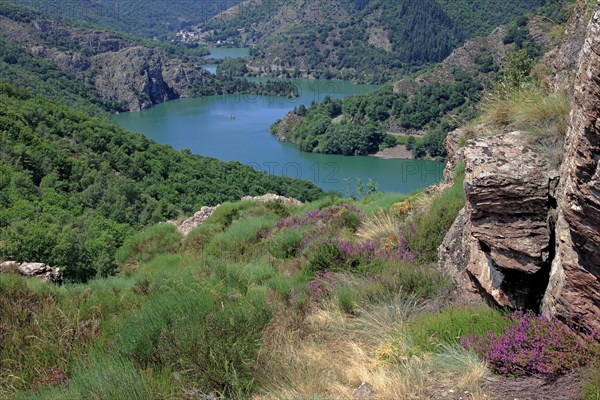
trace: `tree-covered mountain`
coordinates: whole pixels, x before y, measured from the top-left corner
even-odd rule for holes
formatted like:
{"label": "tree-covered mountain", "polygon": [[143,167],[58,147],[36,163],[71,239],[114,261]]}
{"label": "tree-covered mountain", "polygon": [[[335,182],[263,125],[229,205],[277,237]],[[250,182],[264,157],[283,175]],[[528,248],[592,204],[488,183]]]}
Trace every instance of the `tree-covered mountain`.
{"label": "tree-covered mountain", "polygon": [[114,253],[128,234],[142,226],[196,211],[201,207],[239,199],[243,196],[276,193],[304,200],[314,200],[324,193],[310,182],[268,175],[236,162],[225,163],[214,159],[176,151],[169,146],[159,145],[139,134],[133,134],[104,119],[73,110],[42,97],[0,83],[0,258],[38,261],[65,268],[64,273],[68,279],[81,281],[96,275],[112,273],[114,266]]}
{"label": "tree-covered mountain", "polygon": [[254,46],[250,65],[254,70],[270,72],[280,70],[310,74],[321,77],[336,77],[383,81],[427,64],[441,61],[468,38],[489,34],[493,28],[542,5],[543,0],[521,0],[510,2],[479,0],[459,3],[442,0],[406,0],[394,2],[381,0],[361,1],[339,0],[322,1],[278,0],[267,1],[249,0],[195,27],[187,29],[192,33],[184,38],[188,42],[214,43],[219,42]]}
{"label": "tree-covered mountain", "polygon": [[6,3],[0,3],[0,75],[0,79],[36,93],[40,93],[74,106],[91,111],[98,108],[110,111],[135,111],[184,96],[209,95],[228,93],[244,93],[291,96],[297,95],[296,90],[287,83],[272,83],[267,87],[226,75],[212,75],[201,67],[207,49],[190,49],[159,42],[143,40],[101,29],[87,29],[49,19],[41,13]]}
{"label": "tree-covered mountain", "polygon": [[81,0],[75,1],[49,0],[9,0],[15,4],[26,6],[39,11],[54,19],[60,19],[110,28],[117,31],[129,33],[141,37],[165,40],[179,30],[188,26],[204,21],[225,10],[241,2],[241,0],[221,0],[217,1],[179,0],[172,1],[152,0]]}

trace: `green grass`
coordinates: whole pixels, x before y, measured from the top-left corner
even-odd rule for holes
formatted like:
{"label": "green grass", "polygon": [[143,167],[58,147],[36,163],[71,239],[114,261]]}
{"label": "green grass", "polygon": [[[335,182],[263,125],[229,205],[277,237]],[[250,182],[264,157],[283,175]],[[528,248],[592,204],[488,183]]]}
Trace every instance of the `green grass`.
{"label": "green grass", "polygon": [[[120,262],[136,268],[125,268],[118,276],[58,287],[10,275],[0,275],[0,346],[3,358],[0,364],[0,397],[24,399],[99,398],[105,399],[177,398],[188,393],[214,393],[224,398],[245,399],[257,391],[256,372],[258,355],[274,313],[286,313],[299,321],[320,303],[314,299],[308,285],[319,268],[310,268],[318,257],[330,269],[333,259],[315,249],[304,248],[303,232],[290,228],[264,240],[264,232],[291,213],[303,213],[348,201],[329,197],[299,208],[250,202],[228,203],[181,242],[181,237],[172,226],[164,224],[153,226],[129,238],[118,252]],[[400,299],[413,304],[445,295],[451,286],[450,280],[432,265],[377,260],[363,267],[335,273],[339,282],[326,296],[349,318],[354,318],[371,304]],[[359,201],[350,202],[368,215],[407,198],[397,194],[372,194]],[[353,229],[334,230],[315,227],[315,235],[349,238],[356,234]],[[49,378],[58,370],[67,380],[55,383]],[[354,221],[343,221],[353,226]]]}
{"label": "green grass", "polygon": [[170,253],[176,253],[179,249],[179,244],[181,236],[173,225],[163,223],[152,226],[126,239],[121,248],[117,251],[116,256],[117,263],[123,267],[136,265],[141,262],[147,262],[159,254]]}
{"label": "green grass", "polygon": [[425,211],[417,215],[410,221],[411,227],[411,233],[406,235],[409,247],[421,262],[433,262],[437,260],[437,251],[443,240],[446,234],[454,222],[460,210],[464,207],[465,201],[465,195],[463,187],[464,175],[464,165],[458,167],[453,186],[445,191],[440,195],[433,198],[430,204]]}
{"label": "green grass", "polygon": [[415,316],[409,322],[406,330],[414,352],[435,352],[441,346],[445,344],[451,345],[458,344],[462,337],[474,335],[484,335],[491,330],[497,333],[501,331],[506,325],[501,311],[487,306],[450,306],[437,313],[428,313]]}

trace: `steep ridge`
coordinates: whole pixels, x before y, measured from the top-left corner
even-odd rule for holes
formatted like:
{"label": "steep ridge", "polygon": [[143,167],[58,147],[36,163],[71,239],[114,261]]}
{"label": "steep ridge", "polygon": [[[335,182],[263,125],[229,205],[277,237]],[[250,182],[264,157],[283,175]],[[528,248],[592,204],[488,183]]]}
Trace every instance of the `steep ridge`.
{"label": "steep ridge", "polygon": [[[600,235],[600,184],[599,180],[600,136],[598,121],[600,110],[600,6],[596,5],[584,39],[580,37],[583,48],[578,58],[573,109],[565,146],[565,155],[559,171],[555,170],[547,158],[535,152],[519,132],[467,141],[462,154],[465,165],[465,188],[467,204],[448,233],[439,251],[441,269],[451,272],[464,294],[479,292],[501,306],[534,309],[579,325],[581,329],[598,331],[600,327]],[[572,35],[566,35],[569,45],[560,46],[553,57],[563,60],[579,45]],[[447,142],[453,161],[450,166],[455,165],[456,146],[450,146],[455,135],[451,135]],[[565,82],[566,68],[554,70],[558,76],[555,81]],[[570,23],[583,19],[579,14]],[[579,13],[586,8],[579,5]]]}
{"label": "steep ridge", "polygon": [[64,71],[95,87],[101,98],[115,103],[118,109],[129,111],[137,111],[182,96],[194,84],[209,83],[214,79],[209,73],[194,65],[170,54],[164,48],[142,46],[139,42],[111,32],[71,27],[57,21],[47,19],[36,13],[16,13],[13,9],[3,6],[0,18],[1,34],[6,40],[23,48],[27,52],[40,59],[48,60]]}
{"label": "steep ridge", "polygon": [[496,27],[540,5],[538,0],[521,0],[509,3],[498,1],[478,1],[457,5],[444,1],[427,0],[419,2],[409,0],[392,2],[378,0],[364,1],[336,0],[248,0],[218,15],[206,22],[179,32],[178,39],[186,43],[202,43],[253,46],[252,55],[249,65],[258,73],[270,73],[277,71],[320,77],[334,77],[383,82],[427,64],[441,61],[468,38],[487,35]]}

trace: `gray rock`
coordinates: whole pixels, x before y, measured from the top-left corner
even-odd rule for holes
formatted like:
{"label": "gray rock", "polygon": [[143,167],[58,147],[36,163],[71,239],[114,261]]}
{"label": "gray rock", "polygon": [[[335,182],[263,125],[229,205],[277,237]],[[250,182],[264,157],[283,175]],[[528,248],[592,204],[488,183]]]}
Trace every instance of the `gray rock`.
{"label": "gray rock", "polygon": [[369,383],[365,381],[366,382],[362,382],[360,386],[353,390],[352,394],[352,398],[355,399],[368,399],[372,398],[374,394],[374,390],[372,387]]}

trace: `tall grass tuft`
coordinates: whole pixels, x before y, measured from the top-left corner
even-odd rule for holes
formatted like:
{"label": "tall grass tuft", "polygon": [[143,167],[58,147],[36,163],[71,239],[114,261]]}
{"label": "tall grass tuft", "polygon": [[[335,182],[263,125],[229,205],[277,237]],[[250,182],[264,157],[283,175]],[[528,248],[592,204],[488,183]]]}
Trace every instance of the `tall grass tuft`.
{"label": "tall grass tuft", "polygon": [[126,239],[122,246],[116,253],[116,259],[118,264],[129,272],[136,269],[139,263],[149,261],[157,255],[167,253],[175,253],[179,251],[181,237],[174,226],[169,224],[159,224],[150,227]]}
{"label": "tall grass tuft", "polygon": [[463,187],[464,173],[464,165],[457,167],[456,176],[452,187],[448,189],[438,196],[434,197],[426,196],[429,200],[427,204],[422,211],[415,213],[413,217],[407,220],[403,228],[404,232],[404,237],[407,242],[410,249],[416,256],[418,261],[423,262],[433,262],[437,260],[437,250],[454,221],[465,203],[465,195]]}

